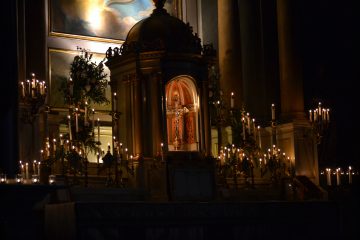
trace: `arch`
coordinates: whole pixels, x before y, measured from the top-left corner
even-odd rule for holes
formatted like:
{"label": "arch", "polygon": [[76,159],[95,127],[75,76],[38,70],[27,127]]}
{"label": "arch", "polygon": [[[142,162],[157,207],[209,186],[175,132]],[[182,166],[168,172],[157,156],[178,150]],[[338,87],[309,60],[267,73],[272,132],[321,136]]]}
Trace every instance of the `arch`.
{"label": "arch", "polygon": [[199,100],[197,88],[195,84],[195,80],[191,77],[186,75],[181,75],[175,77],[168,82],[165,87],[166,103],[166,113],[168,144],[168,151],[199,151],[199,131],[198,133],[199,125]]}

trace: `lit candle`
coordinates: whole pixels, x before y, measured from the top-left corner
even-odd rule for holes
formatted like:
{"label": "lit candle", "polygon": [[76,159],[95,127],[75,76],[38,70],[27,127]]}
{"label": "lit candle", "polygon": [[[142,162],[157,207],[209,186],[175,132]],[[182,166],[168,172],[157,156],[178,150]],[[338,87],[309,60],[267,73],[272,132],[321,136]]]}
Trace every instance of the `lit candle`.
{"label": "lit candle", "polygon": [[98,131],[98,142],[100,142],[100,122],[98,117],[97,121]]}
{"label": "lit candle", "polygon": [[318,117],[318,111],[316,108],[314,111],[314,122],[316,122]]}
{"label": "lit candle", "polygon": [[312,117],[313,119],[312,114],[312,110],[309,110],[309,121],[312,122]]}
{"label": "lit candle", "polygon": [[72,141],[72,137],[71,124],[71,117],[72,116],[68,115],[68,123],[69,137],[70,141]]}
{"label": "lit candle", "polygon": [[259,147],[261,150],[261,129],[259,124],[258,129],[258,133],[259,143]]}
{"label": "lit candle", "polygon": [[113,110],[116,111],[117,111],[117,107],[116,109],[117,106],[116,104],[117,98],[117,94],[118,93],[114,92],[113,105]]}
{"label": "lit candle", "polygon": [[60,145],[63,146],[64,140],[63,139],[63,135],[61,134],[59,135],[60,141]]}
{"label": "lit candle", "polygon": [[[25,176],[24,166],[25,165],[21,164],[21,176],[22,178],[26,178],[25,177],[24,174]],[[21,163],[21,161],[19,162]]]}
{"label": "lit candle", "polygon": [[95,120],[95,111],[96,110],[92,109],[92,126],[93,134],[94,134]]}
{"label": "lit candle", "polygon": [[318,111],[319,117],[321,120],[322,115],[321,117],[322,112],[321,103],[320,101],[318,105]]}
{"label": "lit candle", "polygon": [[129,149],[125,148],[126,157],[127,161],[129,159],[128,156],[128,150]]}
{"label": "lit candle", "polygon": [[36,165],[37,161],[35,159],[33,162],[33,173],[36,174]]}
{"label": "lit candle", "polygon": [[234,92],[231,92],[231,108],[234,108]]}
{"label": "lit candle", "polygon": [[327,117],[327,122],[330,122],[330,118],[329,113],[330,109],[327,109],[326,113]]}
{"label": "lit candle", "polygon": [[245,119],[243,116],[242,121],[242,123],[243,137],[244,142],[246,140],[245,131]]}
{"label": "lit candle", "polygon": [[56,150],[56,141],[57,143],[56,139],[53,139],[53,151],[55,156]]}
{"label": "lit candle", "polygon": [[72,78],[69,78],[69,93],[72,98],[73,95],[73,83]]}
{"label": "lit candle", "polygon": [[87,126],[87,122],[88,124],[87,119],[87,106],[88,104],[86,100],[85,102],[85,106],[84,113],[85,111],[84,121],[84,125]]}
{"label": "lit candle", "polygon": [[161,148],[161,160],[164,161],[163,154],[163,150],[164,144],[162,143],[160,144]]}
{"label": "lit candle", "polygon": [[24,97],[25,97],[25,89],[24,82],[21,82],[21,96]]}
{"label": "lit candle", "polygon": [[275,104],[272,104],[271,106],[272,120],[273,121],[275,121]]}
{"label": "lit candle", "polygon": [[26,80],[27,86],[26,85],[27,89],[27,93],[30,97],[31,93],[31,87],[30,80]]}
{"label": "lit candle", "polygon": [[253,129],[253,135],[256,142],[256,129],[255,118],[252,119]]}
{"label": "lit candle", "polygon": [[38,162],[37,165],[37,173],[39,177],[40,180],[40,170],[41,162]]}
{"label": "lit candle", "polygon": [[337,186],[341,185],[340,184],[340,168],[338,168],[337,167],[336,172]]}
{"label": "lit candle", "polygon": [[25,166],[25,179],[28,179],[29,175],[28,163],[26,163]]}
{"label": "lit candle", "polygon": [[352,175],[351,171],[352,169],[350,165],[349,168],[349,172],[348,170],[349,177],[348,175],[349,184],[352,184]]}
{"label": "lit candle", "polygon": [[251,121],[249,113],[247,113],[247,125],[249,136],[251,133]]}
{"label": "lit candle", "polygon": [[76,129],[76,133],[78,133],[78,108],[75,108],[75,119]]}

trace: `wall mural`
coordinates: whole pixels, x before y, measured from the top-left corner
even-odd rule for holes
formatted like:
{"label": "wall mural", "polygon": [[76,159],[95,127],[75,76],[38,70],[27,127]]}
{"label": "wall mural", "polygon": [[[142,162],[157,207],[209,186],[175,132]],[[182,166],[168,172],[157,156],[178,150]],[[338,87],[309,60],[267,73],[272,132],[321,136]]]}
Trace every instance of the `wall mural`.
{"label": "wall mural", "polygon": [[[143,19],[151,14],[154,8],[152,0],[50,0],[50,35],[63,36],[78,38],[94,38],[91,40],[108,41],[118,41],[125,40],[128,32],[134,24]],[[165,2],[165,7],[170,14],[174,16],[178,16],[178,4],[179,0],[169,0]]]}

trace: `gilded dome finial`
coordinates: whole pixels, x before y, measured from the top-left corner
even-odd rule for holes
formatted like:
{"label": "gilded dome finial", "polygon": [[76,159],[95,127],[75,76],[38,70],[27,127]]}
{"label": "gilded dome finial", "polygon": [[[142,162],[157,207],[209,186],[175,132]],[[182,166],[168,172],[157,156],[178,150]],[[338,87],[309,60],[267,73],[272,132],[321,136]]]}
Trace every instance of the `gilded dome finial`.
{"label": "gilded dome finial", "polygon": [[153,0],[154,3],[157,9],[162,9],[164,6],[166,0]]}

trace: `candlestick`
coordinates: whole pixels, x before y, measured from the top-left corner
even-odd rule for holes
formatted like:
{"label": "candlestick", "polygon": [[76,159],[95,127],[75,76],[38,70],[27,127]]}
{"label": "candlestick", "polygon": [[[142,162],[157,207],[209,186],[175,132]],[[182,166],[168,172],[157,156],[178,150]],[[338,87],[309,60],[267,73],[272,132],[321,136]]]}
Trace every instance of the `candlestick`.
{"label": "candlestick", "polygon": [[272,104],[271,106],[272,120],[273,121],[275,121],[275,104]]}
{"label": "candlestick", "polygon": [[234,108],[234,92],[231,92],[231,108]]}

